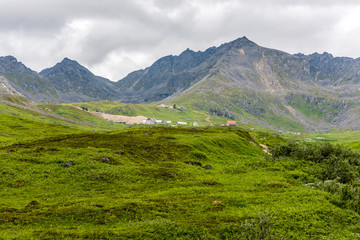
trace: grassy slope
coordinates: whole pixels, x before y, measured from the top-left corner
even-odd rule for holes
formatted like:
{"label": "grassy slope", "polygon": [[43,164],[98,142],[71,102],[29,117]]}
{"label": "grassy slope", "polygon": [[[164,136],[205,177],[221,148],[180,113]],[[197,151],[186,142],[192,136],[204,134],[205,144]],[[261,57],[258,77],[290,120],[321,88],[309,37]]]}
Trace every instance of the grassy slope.
{"label": "grassy slope", "polygon": [[[46,116],[36,112],[0,103],[0,146],[26,141],[29,141],[41,138],[46,138],[54,136],[92,131],[98,131],[102,132],[124,128],[124,126],[119,124],[115,124],[97,117],[89,113],[73,108],[70,109],[71,114],[62,114],[61,111],[66,112],[69,108],[60,106],[61,110],[59,115],[62,115],[70,119],[83,121],[90,124],[88,125],[74,123],[49,116]],[[57,110],[57,105],[51,105]],[[55,114],[60,112],[53,111]]]}
{"label": "grassy slope", "polygon": [[[206,80],[207,81],[204,86],[200,84],[195,86],[191,91],[188,91],[181,94],[174,100],[170,103],[179,103],[190,107],[195,110],[201,109],[210,112],[209,109],[214,108],[222,109],[232,113],[236,120],[247,123],[251,127],[267,129],[272,126],[288,131],[306,131],[303,125],[298,121],[291,120],[287,117],[292,117],[290,113],[286,113],[283,105],[271,95],[267,94],[256,93],[250,90],[239,88],[230,87],[225,84],[231,80],[225,78],[221,75],[219,75]],[[273,110],[283,111],[283,115]],[[268,127],[261,126],[268,123]],[[217,89],[216,91],[209,89]]]}
{"label": "grassy slope", "polygon": [[114,123],[100,118],[88,112],[74,107],[69,105],[61,104],[55,105],[57,104],[40,104],[42,105],[37,105],[36,107],[44,111],[45,111],[64,117],[71,119],[80,121],[92,124],[89,128],[89,129],[96,130],[113,130],[120,129],[126,127],[123,125]]}
{"label": "grassy slope", "polygon": [[300,142],[304,141],[309,142],[330,142],[336,144],[341,144],[341,145],[349,147],[354,150],[360,151],[360,132],[358,131],[341,131],[339,132],[331,132],[319,134],[303,134],[299,136],[297,136],[289,134],[284,134],[283,136],[291,141],[295,141]]}
{"label": "grassy slope", "polygon": [[[183,109],[175,109],[160,107],[158,107],[159,104],[152,105],[150,104],[130,104],[107,101],[101,101],[97,102],[79,103],[57,105],[37,105],[40,108],[62,116],[98,124],[98,118],[86,112],[73,107],[73,106],[80,107],[87,107],[91,111],[97,110],[104,113],[129,116],[138,116],[153,117],[159,120],[166,120],[175,122],[180,121],[191,123],[197,121],[200,125],[221,124],[226,123],[226,119],[218,117],[209,116],[204,112],[197,111],[192,109],[191,106],[187,106]],[[119,109],[127,111],[122,113]]]}
{"label": "grassy slope", "polygon": [[0,103],[0,146],[5,145],[26,141],[29,141],[40,138],[46,138],[52,136],[68,134],[74,133],[78,133],[82,132],[81,128],[86,129],[90,127],[75,124],[65,121],[60,120],[52,117],[48,117],[34,112],[10,106]]}
{"label": "grassy slope", "polygon": [[360,132],[358,131],[343,131],[341,132],[333,133],[318,135],[316,135],[315,140],[320,141],[324,141],[337,142],[343,145],[355,150],[360,151]]}
{"label": "grassy slope", "polygon": [[[258,231],[260,226],[276,237],[300,239],[319,239],[323,237],[331,239],[354,239],[360,226],[357,220],[360,216],[352,211],[340,208],[330,203],[327,193],[304,186],[304,181],[312,181],[312,173],[318,166],[300,161],[279,160],[273,163],[260,148],[250,143],[255,141],[248,133],[236,128],[185,129],[169,128],[146,128],[122,130],[110,133],[85,133],[53,137],[45,140],[30,142],[23,145],[9,146],[0,149],[0,238],[12,239],[96,238],[100,239],[127,238],[142,239],[146,238],[157,239],[183,238],[188,239],[234,239],[252,231]],[[263,141],[265,137],[272,139],[271,135],[257,134],[257,141]],[[60,166],[67,161],[72,161],[75,166],[69,167]],[[203,167],[186,164],[187,161],[199,162]],[[211,165],[212,169],[204,170],[203,165]],[[262,214],[265,209],[269,214]],[[265,226],[264,221],[270,224]]]}
{"label": "grassy slope", "polygon": [[[0,238],[12,239],[97,238],[105,239],[120,238],[142,238],[162,239],[177,238],[192,239],[196,238],[223,239],[245,238],[246,234],[259,232],[259,227],[265,227],[265,232],[281,238],[316,239],[323,237],[331,239],[356,239],[359,227],[357,220],[359,216],[356,212],[333,205],[329,193],[307,187],[303,183],[314,182],[314,175],[318,166],[312,163],[285,159],[274,161],[250,142],[267,144],[273,147],[285,141],[273,134],[261,132],[248,133],[236,128],[215,128],[205,129],[136,127],[105,133],[92,133],[88,130],[103,131],[122,127],[97,118],[87,112],[65,105],[41,105],[42,109],[67,117],[96,124],[92,127],[75,124],[10,106],[0,104]],[[335,140],[359,150],[359,133],[343,133],[293,137],[297,142],[309,137],[315,141]],[[120,105],[110,102],[101,102],[96,106],[106,111]],[[159,116],[165,116],[167,110],[144,104],[144,112],[159,109]],[[186,164],[187,160],[201,163],[202,167]],[[60,166],[67,161],[72,161],[75,165],[71,167]],[[211,165],[212,169],[205,170],[203,165]],[[193,110],[189,109],[187,115],[194,114]],[[176,111],[169,116],[175,116],[180,113]],[[136,105],[131,107],[138,108],[143,106]],[[142,110],[136,109],[134,115]]]}

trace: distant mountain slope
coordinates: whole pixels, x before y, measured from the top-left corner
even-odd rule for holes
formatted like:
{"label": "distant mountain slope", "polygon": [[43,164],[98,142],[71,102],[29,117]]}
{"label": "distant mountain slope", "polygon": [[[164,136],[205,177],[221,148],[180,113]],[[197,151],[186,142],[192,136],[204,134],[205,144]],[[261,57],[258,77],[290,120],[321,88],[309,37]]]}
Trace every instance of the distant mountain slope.
{"label": "distant mountain slope", "polygon": [[4,101],[8,102],[24,104],[24,103],[27,104],[31,102],[23,95],[17,91],[12,87],[7,79],[2,76],[0,76],[0,101],[4,102]]}
{"label": "distant mountain slope", "polygon": [[121,100],[125,102],[147,102],[158,101],[183,91],[187,89],[204,78],[220,74],[235,80],[232,86],[264,91],[279,91],[301,89],[309,89],[329,87],[332,92],[332,87],[358,84],[360,79],[360,59],[344,58],[335,58],[329,53],[319,54],[315,53],[310,55],[297,54],[293,55],[277,50],[261,47],[244,37],[217,47],[210,48],[203,52],[195,52],[188,49],[178,56],[167,56],[160,59],[146,69],[133,72],[118,82],[117,85],[122,93]]}
{"label": "distant mountain slope", "polygon": [[119,94],[114,88],[112,83],[110,80],[96,76],[87,69],[79,64],[78,62],[66,58],[61,62],[56,64],[54,67],[46,69],[40,72],[40,74],[49,84],[55,88],[58,95],[62,102],[80,102],[85,101],[108,100],[116,100]]}
{"label": "distant mountain slope", "polygon": [[172,56],[172,55],[164,57],[155,62],[151,67],[131,73],[126,77],[117,83],[117,85],[122,94],[120,100],[126,102],[147,102],[158,101],[179,92],[183,91],[207,75],[217,60],[216,53],[217,55],[216,48],[211,48],[204,52],[195,52],[188,49],[178,56]]}
{"label": "distant mountain slope", "polygon": [[14,89],[9,83],[7,79],[2,76],[0,76],[0,95],[23,95],[21,94]]}
{"label": "distant mountain slope", "polygon": [[17,59],[11,56],[4,57],[0,57],[0,76],[4,77],[8,80],[10,85],[19,92],[29,99],[35,101],[46,101],[51,100],[58,99],[55,89],[44,79],[36,72],[28,68],[22,63],[17,61]]}
{"label": "distant mountain slope", "polygon": [[214,115],[291,131],[316,130],[324,130],[332,128],[352,128],[358,126],[359,92],[358,88],[360,67],[358,59],[344,58],[334,58],[329,54],[293,55],[277,50],[262,47],[243,37],[217,47],[210,48],[204,52],[195,52],[187,50],[178,56],[168,56],[157,61],[150,67],[130,74],[125,78],[119,81],[117,85],[126,90],[122,100],[132,102],[160,101],[184,104]]}
{"label": "distant mountain slope", "polygon": [[297,56],[309,62],[310,66],[310,70],[312,77],[322,85],[327,86],[333,86],[356,85],[360,85],[360,58],[356,59],[345,57],[334,57],[330,54],[326,52],[322,54],[315,53],[310,55],[297,54]]}
{"label": "distant mountain slope", "polygon": [[6,57],[0,57],[0,75],[7,79],[8,83],[18,92],[22,94],[29,99],[36,102],[52,102],[54,103],[69,102],[96,101],[101,100],[118,100],[119,93],[113,85],[115,85],[110,80],[96,76],[87,69],[75,61],[66,58],[61,62],[50,68],[41,71],[40,74],[28,68],[11,55]]}
{"label": "distant mountain slope", "polygon": [[[168,56],[160,59],[148,68],[131,73],[126,77],[117,83],[123,94],[121,100],[131,102],[145,102],[158,101],[178,93],[182,92],[201,80],[205,77],[210,77],[219,74],[229,75],[230,78],[239,80],[234,82],[234,86],[240,86],[248,88],[270,90],[279,91],[284,87],[276,88],[283,84],[289,87],[299,87],[298,85],[305,85],[313,82],[308,62],[302,59],[280,51],[263,48],[259,46],[245,37],[229,42],[218,47],[213,47],[208,49],[204,52],[195,52],[188,49],[178,56]],[[283,73],[301,81],[293,82],[280,81],[276,76],[265,79],[264,76],[257,74],[257,70],[264,70],[264,74],[272,74],[272,71],[277,69],[269,69],[269,64],[280,69],[275,74]],[[287,65],[286,69],[281,69],[283,65]]]}

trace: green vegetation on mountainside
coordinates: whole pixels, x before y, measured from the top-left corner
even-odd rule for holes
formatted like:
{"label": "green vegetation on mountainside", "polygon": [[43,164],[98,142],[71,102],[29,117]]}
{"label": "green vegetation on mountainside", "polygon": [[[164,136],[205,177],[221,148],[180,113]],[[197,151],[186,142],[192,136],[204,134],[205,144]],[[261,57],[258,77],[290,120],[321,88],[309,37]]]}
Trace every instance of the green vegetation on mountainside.
{"label": "green vegetation on mountainside", "polygon": [[301,112],[310,119],[318,120],[324,120],[330,122],[335,118],[342,112],[349,108],[354,104],[349,101],[342,99],[337,99],[329,97],[324,96],[319,92],[312,95],[298,94],[292,94],[287,96],[286,99],[291,106],[295,108]]}
{"label": "green vegetation on mountainside", "polygon": [[80,132],[82,131],[65,126],[35,121],[16,116],[9,116],[0,114],[0,146],[12,144],[25,141],[29,141],[40,138],[47,138],[51,136],[70,134],[73,133]]}
{"label": "green vegetation on mountainside", "polygon": [[20,87],[28,93],[35,94],[43,93],[41,94],[47,94],[52,97],[56,98],[57,96],[56,92],[55,91],[52,86],[51,86],[47,83],[40,76],[33,72],[29,73],[26,69],[26,72],[12,73],[8,73],[4,75],[5,77],[16,85]]}
{"label": "green vegetation on mountainside", "polygon": [[46,138],[52,136],[83,132],[78,128],[89,128],[88,126],[84,126],[77,124],[72,123],[51,117],[45,116],[41,114],[34,112],[11,106],[0,103],[0,146],[19,142],[21,141],[32,140],[40,138]]}
{"label": "green vegetation on mountainside", "polygon": [[296,118],[295,118],[287,111],[282,103],[268,94],[255,93],[251,91],[238,88],[221,87],[221,93],[209,90],[194,91],[181,95],[171,102],[172,103],[177,102],[195,110],[206,112],[208,114],[213,117],[221,117],[222,119],[235,120],[245,123],[252,127],[267,129],[274,127],[288,131],[293,131],[302,132],[306,131],[304,125]]}
{"label": "green vegetation on mountainside", "polygon": [[[204,112],[200,112],[193,109],[191,105],[183,105],[183,108],[179,109],[168,108],[159,106],[162,104],[129,104],[116,102],[106,101],[99,101],[101,102],[78,103],[74,103],[70,105],[80,107],[86,107],[90,111],[97,111],[109,114],[129,116],[138,116],[153,117],[159,120],[166,120],[175,122],[179,121],[192,123],[196,121],[200,124],[204,125],[217,124],[221,124],[226,123],[226,119],[224,118],[209,116]],[[179,107],[182,105],[175,102],[169,105],[172,107],[175,103]],[[57,113],[61,114],[58,110]]]}
{"label": "green vegetation on mountainside", "polygon": [[[72,121],[68,121],[51,116],[44,115],[39,112],[33,111],[19,107],[7,105],[0,102],[0,146],[15,143],[22,141],[28,140],[30,141],[35,139],[46,138],[53,136],[76,133],[80,133],[86,131],[106,131],[119,129],[125,127],[119,124],[115,124],[103,119],[101,119],[93,115],[77,109],[73,108],[71,110],[76,109],[78,112],[63,117],[69,117],[70,120],[77,120],[84,121],[84,124],[80,124]],[[76,116],[82,116],[82,114],[86,114],[86,116],[78,117]],[[55,104],[50,106],[56,106]]]}
{"label": "green vegetation on mountainside", "polygon": [[7,94],[5,94],[1,95],[0,93],[0,100],[5,100],[5,101],[17,104],[24,105],[32,103],[25,97],[21,95]]}
{"label": "green vegetation on mountainside", "polygon": [[[342,173],[350,173],[337,192],[335,175],[329,179],[336,185],[331,192],[312,185],[319,182],[324,185],[321,173],[327,169],[326,164],[296,155],[289,157],[286,153],[297,152],[295,147],[284,148],[286,140],[269,133],[253,133],[254,138],[246,132],[238,128],[184,128],[140,127],[104,133],[81,133],[56,136],[31,142],[25,142],[0,148],[0,239],[74,239],[79,238],[102,239],[307,239],[357,239],[360,230],[358,209],[351,192],[345,190],[351,179],[359,175],[357,163],[352,160],[356,154],[347,150],[329,147],[330,155],[340,149],[346,159],[338,160],[348,166]],[[267,144],[278,154],[273,157],[264,153],[257,144]],[[320,153],[318,159],[327,159],[327,155]]]}
{"label": "green vegetation on mountainside", "polygon": [[91,124],[88,128],[89,130],[93,130],[97,131],[102,130],[114,130],[124,128],[125,126],[120,124],[111,122],[94,115],[88,112],[72,106],[63,104],[40,104],[35,107],[37,108],[47,112],[51,113],[70,119],[85,122]]}

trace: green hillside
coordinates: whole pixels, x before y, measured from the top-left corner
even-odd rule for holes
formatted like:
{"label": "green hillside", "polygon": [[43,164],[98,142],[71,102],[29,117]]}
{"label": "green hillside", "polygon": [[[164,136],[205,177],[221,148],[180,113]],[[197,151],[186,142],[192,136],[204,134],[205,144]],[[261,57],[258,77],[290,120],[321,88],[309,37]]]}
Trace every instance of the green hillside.
{"label": "green hillside", "polygon": [[266,95],[260,96],[260,93],[254,100],[252,93],[247,91],[242,92],[241,90],[235,89],[221,94],[208,90],[198,93],[197,91],[183,95],[181,95],[170,102],[170,103],[177,102],[188,106],[196,111],[201,111],[213,117],[220,117],[229,120],[236,120],[252,127],[267,129],[280,129],[286,131],[296,131],[305,132],[307,131],[298,119],[294,119],[290,114],[285,112],[285,108],[276,100]]}
{"label": "green hillside", "polygon": [[[358,179],[360,175],[360,154],[344,147],[346,145],[360,152],[360,136],[358,132],[344,132],[321,134],[281,135],[265,131],[247,131],[238,127],[210,127],[223,122],[228,118],[211,116],[186,104],[183,109],[164,108],[157,105],[132,105],[106,101],[102,102],[54,105],[50,104],[36,105],[29,109],[0,104],[0,239],[359,239],[360,187]],[[86,111],[76,108],[83,106],[95,111],[132,116],[142,115],[175,121],[199,121],[207,127],[163,127],[144,125],[132,126],[114,123],[101,119]],[[265,144],[272,155],[266,154],[263,150]],[[56,115],[44,115],[42,111]]]}
{"label": "green hillside", "polygon": [[82,128],[96,131],[109,130],[114,130],[124,128],[125,126],[120,124],[116,124],[112,122],[100,118],[88,112],[75,107],[70,105],[62,104],[39,104],[35,106],[38,109],[70,119],[87,123],[89,124],[87,126],[83,126]]}
{"label": "green hillside", "polygon": [[[51,117],[48,117],[38,113],[0,103],[0,145],[6,145],[30,140],[29,141],[40,138],[45,138],[53,136],[75,133],[82,132],[79,128],[81,128],[81,125],[75,124]],[[84,126],[85,129],[89,126]]]}
{"label": "green hillside", "polygon": [[[313,90],[301,91],[294,93],[285,90],[263,91],[259,91],[253,88],[247,89],[242,86],[236,86],[236,81],[220,74],[217,74],[201,81],[185,91],[168,101],[168,105],[174,103],[185,105],[194,110],[202,111],[209,115],[231,119],[246,123],[250,126],[258,128],[263,127],[285,131],[298,132],[323,132],[338,129],[348,129],[351,123],[352,128],[357,129],[356,121],[343,115],[348,114],[350,109],[357,109],[353,100],[345,99],[336,96],[336,94],[322,90]],[[355,110],[354,116],[359,114]]]}
{"label": "green hillside", "polygon": [[83,107],[92,112],[99,112],[108,114],[134,117],[137,116],[152,117],[159,120],[165,120],[174,122],[185,122],[190,123],[197,122],[202,126],[207,126],[225,124],[228,119],[227,118],[210,115],[203,111],[194,109],[191,105],[181,105],[177,104],[177,109],[172,108],[175,103],[163,105],[161,104],[131,104],[108,101],[101,101],[97,102],[89,102],[65,104],[40,104],[36,105],[36,108],[55,114],[68,118],[91,123],[103,128],[114,129],[124,128],[124,126],[106,121],[88,112],[80,109]]}
{"label": "green hillside", "polygon": [[[190,108],[188,108],[192,106],[185,105],[181,108],[174,109],[172,108],[161,107],[161,104],[130,104],[107,101],[99,101],[101,102],[81,103],[77,103],[72,105],[87,107],[90,110],[94,111],[98,110],[105,113],[118,115],[133,116],[137,116],[154,117],[155,119],[166,120],[175,122],[180,121],[187,122],[191,123],[196,121],[202,124],[208,125],[210,123],[222,123],[226,122],[226,120],[219,118],[209,116],[204,113],[199,113],[198,111],[194,111]],[[172,105],[166,104],[166,106],[173,107],[174,103],[170,104]],[[178,103],[176,107],[181,107]]]}
{"label": "green hillside", "polygon": [[[322,174],[327,165],[323,162],[316,162],[296,156],[289,158],[279,147],[288,141],[268,133],[249,133],[239,128],[189,128],[139,127],[104,133],[69,133],[74,129],[67,128],[60,134],[38,140],[21,142],[0,148],[0,238],[8,239],[214,239],[354,239],[359,235],[358,211],[344,196],[335,191],[337,187],[342,191],[353,182],[348,181],[336,183],[334,179],[331,193],[324,188],[305,186],[317,183],[324,184]],[[278,154],[274,157],[266,154],[256,144],[265,143]],[[351,162],[353,170],[344,173],[358,174],[357,165]]]}
{"label": "green hillside", "polygon": [[[45,115],[40,112],[37,112],[38,108],[21,105],[10,105],[0,102],[0,146],[3,145],[25,141],[51,137],[60,135],[78,133],[92,131],[98,131],[102,132],[124,128],[124,126],[118,124],[114,124],[110,122],[80,110],[73,108],[70,109],[71,114],[65,114],[52,115]],[[51,105],[56,109],[60,108],[66,112],[67,108],[60,105]],[[48,112],[51,113],[51,111],[46,111],[45,114]],[[61,118],[61,115],[62,115],[66,118]]]}

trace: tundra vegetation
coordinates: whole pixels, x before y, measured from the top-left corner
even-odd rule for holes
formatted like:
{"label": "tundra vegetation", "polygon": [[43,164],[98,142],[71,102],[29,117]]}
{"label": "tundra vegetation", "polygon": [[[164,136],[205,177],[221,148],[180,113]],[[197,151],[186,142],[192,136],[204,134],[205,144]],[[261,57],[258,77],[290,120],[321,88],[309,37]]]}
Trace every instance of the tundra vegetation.
{"label": "tundra vegetation", "polygon": [[[181,128],[145,126],[125,127],[89,118],[94,125],[78,125],[9,106],[2,106],[0,117],[0,239],[359,239],[360,185],[359,181],[360,149],[358,139],[347,142],[331,143],[325,140],[340,139],[350,133],[333,134],[323,138],[313,136],[314,142],[307,142],[298,138],[289,139],[270,132],[249,132],[239,127],[221,127]],[[260,144],[267,145],[272,155],[265,154]],[[62,110],[69,118],[73,111],[66,106]],[[89,116],[87,112],[80,110],[82,121]]]}

